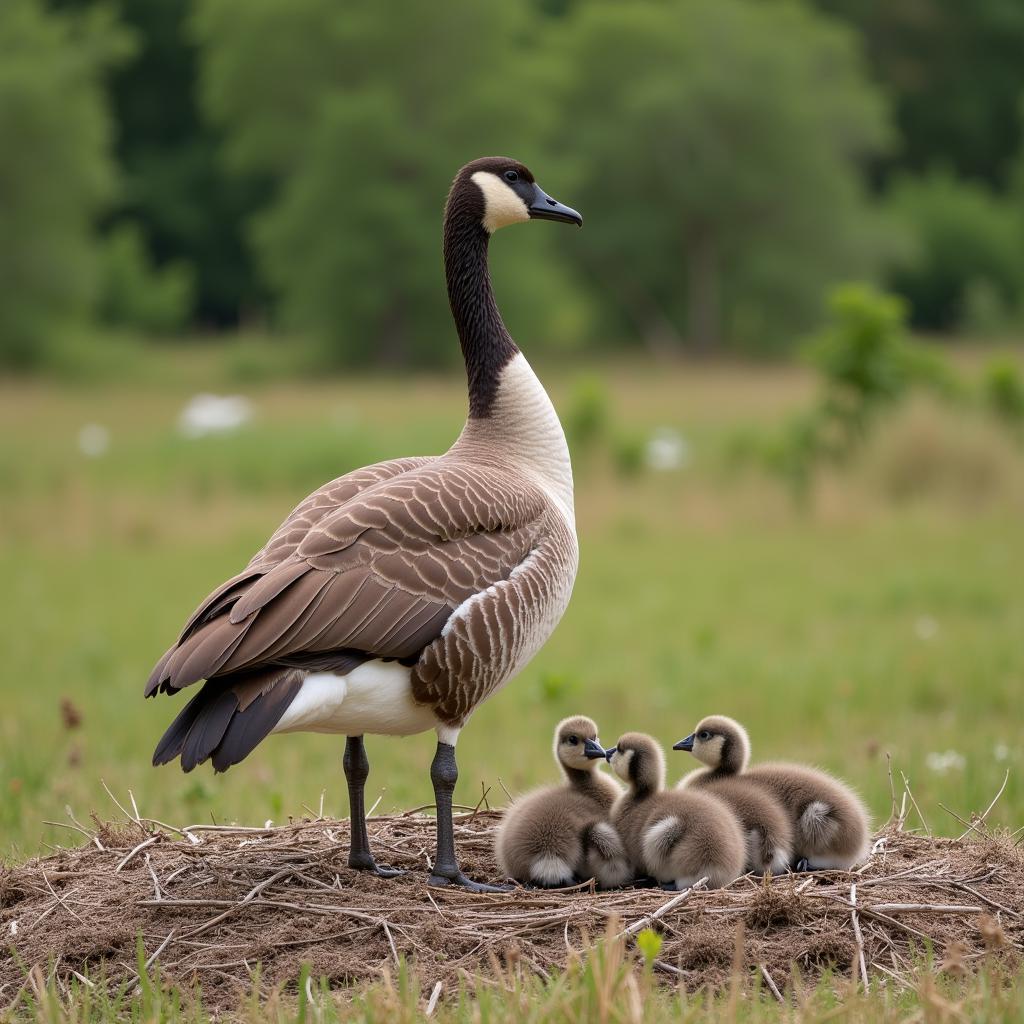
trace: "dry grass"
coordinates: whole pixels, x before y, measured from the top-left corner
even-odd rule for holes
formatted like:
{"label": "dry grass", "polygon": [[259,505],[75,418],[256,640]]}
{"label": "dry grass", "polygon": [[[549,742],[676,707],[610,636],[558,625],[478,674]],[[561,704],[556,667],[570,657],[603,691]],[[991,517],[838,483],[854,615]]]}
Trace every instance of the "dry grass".
{"label": "dry grass", "polygon": [[[745,876],[724,890],[667,894],[654,888],[595,892],[590,885],[555,891],[523,890],[484,896],[427,887],[425,878],[435,821],[417,811],[372,818],[372,839],[379,858],[410,871],[398,880],[381,880],[347,869],[348,824],[316,816],[274,828],[195,825],[177,829],[133,815],[120,824],[68,825],[88,835],[89,843],[0,872],[0,928],[14,955],[0,961],[0,1008],[14,1006],[34,979],[48,978],[61,992],[78,983],[131,989],[138,982],[140,957],[166,981],[187,990],[200,983],[206,1010],[232,1010],[253,990],[263,997],[294,985],[305,963],[312,977],[353,993],[409,960],[424,985],[450,994],[488,984],[502,960],[547,981],[588,946],[589,938],[609,931],[630,941],[645,928],[654,927],[663,939],[652,965],[661,979],[689,990],[722,988],[739,974],[759,978],[769,991],[782,993],[795,973],[810,980],[830,971],[869,988],[879,982],[920,987],[921,954],[932,950],[937,970],[958,979],[984,964],[1016,971],[1024,945],[1024,858],[1011,839],[974,822],[960,840],[909,834],[898,821],[878,835],[870,860],[858,870],[760,879]],[[465,869],[480,880],[501,881],[491,846],[500,811],[477,810],[457,817],[457,834]]]}

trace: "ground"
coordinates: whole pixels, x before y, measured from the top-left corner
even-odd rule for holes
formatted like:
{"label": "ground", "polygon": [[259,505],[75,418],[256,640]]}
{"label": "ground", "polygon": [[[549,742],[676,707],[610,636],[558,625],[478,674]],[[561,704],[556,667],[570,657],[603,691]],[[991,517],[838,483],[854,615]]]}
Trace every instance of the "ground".
{"label": "ground", "polygon": [[[852,781],[881,821],[890,811],[887,752],[937,834],[963,831],[956,818],[984,808],[1011,772],[992,819],[1016,827],[1024,817],[1018,705],[1024,682],[1024,537],[1024,451],[978,413],[913,403],[887,421],[855,465],[823,475],[807,502],[795,501],[782,480],[734,465],[736,433],[769,431],[813,394],[814,381],[802,370],[602,364],[540,369],[563,415],[588,409],[587,394],[604,393],[595,440],[575,445],[581,569],[571,607],[551,642],[515,682],[479,710],[460,740],[459,801],[474,806],[485,788],[492,806],[551,775],[550,736],[558,718],[577,711],[595,716],[607,743],[627,729],[649,730],[668,746],[707,712],[729,713],[748,724],[756,758],[790,757],[819,763]],[[123,798],[130,788],[144,814],[166,820],[280,822],[309,808],[345,815],[340,739],[321,736],[275,737],[226,775],[150,768],[150,751],[181,702],[141,699],[145,676],[200,598],[243,564],[293,505],[320,482],[373,459],[441,450],[460,427],[464,404],[459,372],[433,378],[241,382],[211,355],[166,353],[149,358],[147,374],[110,384],[0,383],[0,707],[0,852],[17,862],[75,834],[42,821],[116,812],[99,779]],[[432,737],[369,740],[369,801],[380,813],[428,803]],[[253,406],[252,423],[224,436],[187,439],[176,428],[181,407],[199,391],[247,394]],[[682,468],[658,471],[637,466],[644,439],[663,426],[684,438],[690,460]],[[82,427],[105,427],[110,447],[93,458],[79,450]],[[692,767],[683,754],[668,755],[673,777]]]}

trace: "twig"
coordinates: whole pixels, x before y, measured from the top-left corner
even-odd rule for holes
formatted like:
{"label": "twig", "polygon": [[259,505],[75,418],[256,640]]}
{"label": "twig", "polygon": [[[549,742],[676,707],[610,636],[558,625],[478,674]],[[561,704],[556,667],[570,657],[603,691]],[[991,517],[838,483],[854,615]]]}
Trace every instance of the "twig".
{"label": "twig", "polygon": [[425,1009],[425,1016],[428,1017],[432,1016],[437,1005],[443,986],[440,980],[435,983],[432,991]]}
{"label": "twig", "polygon": [[927,834],[931,836],[931,831],[914,797],[910,788],[909,780],[905,774],[900,772],[904,782],[905,790],[908,795],[913,806]]}
{"label": "twig", "polygon": [[893,776],[891,755],[887,750],[886,755],[888,780],[891,796],[891,811],[890,816],[886,824],[895,823],[899,827],[900,824],[897,819],[897,801]]}
{"label": "twig", "polygon": [[384,931],[394,959],[396,966],[400,965],[400,960],[392,935],[390,928],[386,919],[380,917],[379,922]]}
{"label": "twig", "polygon": [[860,969],[862,983],[866,994],[870,990],[864,948],[863,936],[857,911],[857,902],[856,883],[850,885],[850,896],[851,918]]}
{"label": "twig", "polygon": [[868,909],[876,913],[894,914],[903,913],[936,913],[959,914],[979,914],[984,912],[984,908],[976,906],[960,905],[947,905],[920,903],[883,903],[873,905]]}
{"label": "twig", "polygon": [[149,837],[131,850],[118,864],[113,871],[116,873],[120,872],[140,851],[157,842],[162,837],[158,834]]}
{"label": "twig", "polygon": [[966,820],[957,813],[939,801],[939,807],[955,818],[959,822],[967,827],[968,831],[964,833],[964,837],[972,831],[982,838],[987,838],[985,832],[972,823]]}
{"label": "twig", "polygon": [[158,878],[152,864],[149,854],[147,853],[145,857],[145,863],[153,882],[155,893],[155,897],[158,901],[162,898],[162,894]]}
{"label": "twig", "polygon": [[784,1004],[785,1000],[764,963],[759,963],[758,968],[769,989],[775,998],[780,1004]]}
{"label": "twig", "polygon": [[708,877],[704,876],[691,886],[666,902],[650,914],[631,925],[619,933],[616,938],[630,937],[659,919],[673,909],[689,899],[691,895],[707,883]]}
{"label": "twig", "polygon": [[[987,817],[1005,790],[1011,770],[1007,769],[1004,778],[1003,782],[995,796],[990,803],[983,814],[977,820],[977,824],[981,825],[985,825]],[[968,835],[967,831],[957,838],[961,841]],[[970,828],[974,828],[973,822]]]}

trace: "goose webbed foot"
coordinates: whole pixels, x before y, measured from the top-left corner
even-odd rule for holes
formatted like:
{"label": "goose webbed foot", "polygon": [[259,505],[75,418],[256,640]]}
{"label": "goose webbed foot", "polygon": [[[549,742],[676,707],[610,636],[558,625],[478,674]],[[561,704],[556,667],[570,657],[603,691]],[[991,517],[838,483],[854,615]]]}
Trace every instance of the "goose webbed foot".
{"label": "goose webbed foot", "polygon": [[350,869],[369,873],[382,878],[395,878],[407,874],[407,870],[387,867],[378,865],[372,856],[368,851],[364,852],[351,851],[348,860],[348,865]]}
{"label": "goose webbed foot", "polygon": [[793,870],[798,873],[804,873],[814,871],[808,859],[805,857],[797,860],[794,866]]}
{"label": "goose webbed foot", "polygon": [[469,878],[460,870],[456,869],[452,874],[443,874],[433,871],[428,878],[428,885],[440,887],[459,887],[475,893],[503,893],[512,891],[515,887],[511,885],[494,885],[477,882]]}

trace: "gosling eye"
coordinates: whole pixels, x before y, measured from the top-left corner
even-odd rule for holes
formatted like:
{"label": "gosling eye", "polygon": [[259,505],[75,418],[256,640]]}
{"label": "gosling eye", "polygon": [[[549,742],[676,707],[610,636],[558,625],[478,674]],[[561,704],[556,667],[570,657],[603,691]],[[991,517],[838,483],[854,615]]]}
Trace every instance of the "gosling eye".
{"label": "gosling eye", "polygon": [[711,738],[711,734],[708,730],[703,730],[698,733],[698,739],[705,741],[709,740]]}
{"label": "gosling eye", "polygon": [[511,169],[504,172],[504,179],[510,183],[514,183],[518,181],[520,177],[519,173],[515,170]]}
{"label": "gosling eye", "polygon": [[577,745],[579,741],[577,736],[573,735],[567,737],[567,743],[574,746]]}

